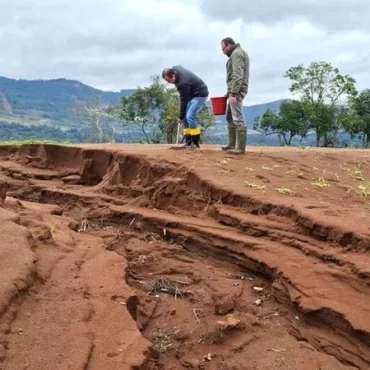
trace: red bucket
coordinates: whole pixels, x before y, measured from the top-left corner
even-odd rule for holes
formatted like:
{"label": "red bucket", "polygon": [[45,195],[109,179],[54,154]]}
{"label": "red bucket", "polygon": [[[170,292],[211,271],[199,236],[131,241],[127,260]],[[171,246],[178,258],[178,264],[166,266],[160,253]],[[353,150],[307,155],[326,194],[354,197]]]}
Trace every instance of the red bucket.
{"label": "red bucket", "polygon": [[227,97],[223,96],[224,97],[215,97],[211,98],[212,108],[214,116],[215,115],[224,115],[226,112],[227,101]]}

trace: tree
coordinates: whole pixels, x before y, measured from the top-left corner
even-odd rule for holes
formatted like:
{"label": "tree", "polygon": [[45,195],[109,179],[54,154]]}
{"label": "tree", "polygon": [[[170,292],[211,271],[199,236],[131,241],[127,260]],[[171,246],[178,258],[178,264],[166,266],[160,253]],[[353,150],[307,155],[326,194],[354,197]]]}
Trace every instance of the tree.
{"label": "tree", "polygon": [[335,109],[341,98],[355,96],[357,93],[355,85],[355,79],[348,75],[344,75],[340,74],[338,69],[333,67],[330,63],[324,62],[312,62],[309,67],[305,67],[301,64],[295,67],[292,67],[283,75],[293,81],[290,89],[291,93],[300,95],[305,108],[307,117],[310,122],[311,127],[315,129],[317,137],[317,146],[320,146],[320,141],[323,137],[324,142],[328,141],[328,137],[330,132],[336,129],[335,124],[336,120]]}
{"label": "tree", "polygon": [[216,120],[214,115],[210,112],[209,108],[205,105],[203,105],[200,112],[199,113],[197,119],[200,127],[201,133],[201,138],[200,142],[203,143],[207,141],[208,140],[207,135],[207,133],[208,129],[214,125]]}
{"label": "tree", "polygon": [[164,96],[162,114],[162,118],[160,124],[160,128],[161,132],[165,139],[167,143],[174,143],[176,138],[177,133],[178,121],[179,113],[178,115],[179,106],[180,102],[177,90],[175,88],[171,88],[165,90]]}
{"label": "tree", "polygon": [[351,98],[350,101],[350,105],[349,109],[347,113],[343,115],[341,122],[345,130],[349,132],[353,138],[356,134],[362,140],[362,144],[363,148],[369,148],[370,144],[370,88],[362,91],[359,95]]}
{"label": "tree", "polygon": [[116,128],[116,123],[113,116],[106,111],[106,107],[102,103],[100,99],[96,99],[91,101],[81,100],[76,100],[72,108],[72,112],[73,118],[86,125],[86,141],[92,143],[115,142]]}
{"label": "tree", "polygon": [[163,88],[160,83],[158,77],[154,77],[152,80],[152,84],[148,87],[142,88],[139,87],[130,97],[122,97],[121,104],[109,107],[107,112],[116,116],[124,122],[134,124],[138,126],[143,134],[147,143],[152,143],[148,129],[148,127],[158,123],[160,116],[160,111],[163,101]]}
{"label": "tree", "polygon": [[259,116],[255,116],[253,119],[252,126],[254,130],[258,130],[259,126],[260,128],[261,121],[261,117]]}
{"label": "tree", "polygon": [[279,114],[276,114],[270,110],[266,111],[259,123],[259,127],[263,130],[266,135],[277,134],[281,145],[291,145],[293,137],[300,136],[300,144],[305,137],[306,137],[309,130],[309,124],[305,109],[304,104],[298,101],[291,102],[286,102],[281,104]]}

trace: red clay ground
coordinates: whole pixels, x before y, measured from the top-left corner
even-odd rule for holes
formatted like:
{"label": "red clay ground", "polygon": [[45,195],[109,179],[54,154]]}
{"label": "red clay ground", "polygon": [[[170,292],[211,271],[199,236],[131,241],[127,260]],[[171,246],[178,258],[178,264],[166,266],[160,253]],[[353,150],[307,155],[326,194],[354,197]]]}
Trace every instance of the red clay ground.
{"label": "red clay ground", "polygon": [[253,148],[243,157],[230,156],[211,146],[199,151],[176,151],[164,146],[85,146],[25,145],[21,147],[0,146],[0,370],[129,369],[316,370],[369,369],[370,365],[370,184],[370,152],[357,150]]}

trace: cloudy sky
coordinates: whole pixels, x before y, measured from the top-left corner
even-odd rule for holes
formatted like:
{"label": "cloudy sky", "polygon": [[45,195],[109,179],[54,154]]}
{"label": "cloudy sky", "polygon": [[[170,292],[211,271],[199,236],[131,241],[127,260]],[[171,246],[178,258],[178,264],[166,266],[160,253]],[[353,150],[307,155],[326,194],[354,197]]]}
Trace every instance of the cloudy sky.
{"label": "cloudy sky", "polygon": [[181,64],[199,74],[207,83],[213,96],[225,93],[225,68],[226,58],[220,51],[220,41],[223,37],[230,36],[240,43],[250,55],[251,63],[250,92],[245,104],[261,103],[290,96],[289,81],[282,76],[289,67],[303,62],[306,66],[312,61],[327,61],[338,67],[342,73],[351,74],[356,78],[358,89],[370,88],[370,0],[315,0],[265,0],[260,2],[245,0],[138,0],[44,0],[1,0],[0,13],[0,75],[12,78],[35,79],[41,78],[46,79],[64,77],[74,79],[103,90],[116,90],[146,85],[153,74],[159,74],[164,67]]}

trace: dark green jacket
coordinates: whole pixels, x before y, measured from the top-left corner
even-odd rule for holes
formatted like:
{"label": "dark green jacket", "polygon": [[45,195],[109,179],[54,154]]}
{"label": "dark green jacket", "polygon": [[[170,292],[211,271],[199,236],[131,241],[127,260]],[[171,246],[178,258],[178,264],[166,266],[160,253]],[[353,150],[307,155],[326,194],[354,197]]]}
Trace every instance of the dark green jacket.
{"label": "dark green jacket", "polygon": [[244,93],[244,95],[248,92],[249,80],[250,60],[248,55],[246,51],[240,47],[240,44],[235,44],[230,53],[229,58],[226,65],[227,75],[227,87],[229,95],[235,96],[240,93]]}

